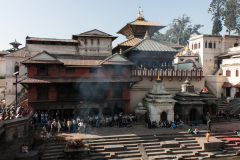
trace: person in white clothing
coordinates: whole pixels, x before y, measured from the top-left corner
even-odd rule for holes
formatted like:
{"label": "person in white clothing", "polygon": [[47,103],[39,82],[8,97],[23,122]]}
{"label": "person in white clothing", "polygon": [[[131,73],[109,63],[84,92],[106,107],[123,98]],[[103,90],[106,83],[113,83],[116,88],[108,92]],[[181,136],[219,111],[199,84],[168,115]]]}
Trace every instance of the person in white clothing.
{"label": "person in white clothing", "polygon": [[79,115],[76,120],[77,122],[78,125],[80,121]]}
{"label": "person in white clothing", "polygon": [[67,124],[68,130],[70,133],[72,123],[68,118]]}
{"label": "person in white clothing", "polygon": [[34,115],[35,119],[36,119],[36,123],[39,123],[38,115],[37,111]]}
{"label": "person in white clothing", "polygon": [[59,133],[61,128],[61,124],[60,119],[57,124],[58,132]]}
{"label": "person in white clothing", "polygon": [[54,135],[56,124],[56,123],[55,119],[54,119],[51,125],[51,129],[52,135]]}
{"label": "person in white clothing", "polygon": [[198,134],[199,132],[198,128],[196,128],[194,132],[194,134]]}
{"label": "person in white clothing", "polygon": [[84,132],[84,126],[83,122],[79,122],[81,123],[78,123],[79,129],[79,134]]}
{"label": "person in white clothing", "polygon": [[48,113],[46,111],[45,115],[45,119],[47,123],[48,117]]}

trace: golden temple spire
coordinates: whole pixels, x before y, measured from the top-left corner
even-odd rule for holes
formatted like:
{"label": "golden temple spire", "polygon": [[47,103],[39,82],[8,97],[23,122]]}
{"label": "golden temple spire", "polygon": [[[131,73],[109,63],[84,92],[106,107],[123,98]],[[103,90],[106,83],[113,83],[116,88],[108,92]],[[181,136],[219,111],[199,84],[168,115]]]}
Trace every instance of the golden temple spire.
{"label": "golden temple spire", "polygon": [[141,14],[141,6],[139,6],[139,10],[138,17],[142,17]]}
{"label": "golden temple spire", "polygon": [[186,51],[190,50],[188,44],[187,45],[185,51]]}
{"label": "golden temple spire", "polygon": [[160,79],[158,74],[158,79],[156,80],[160,80]]}

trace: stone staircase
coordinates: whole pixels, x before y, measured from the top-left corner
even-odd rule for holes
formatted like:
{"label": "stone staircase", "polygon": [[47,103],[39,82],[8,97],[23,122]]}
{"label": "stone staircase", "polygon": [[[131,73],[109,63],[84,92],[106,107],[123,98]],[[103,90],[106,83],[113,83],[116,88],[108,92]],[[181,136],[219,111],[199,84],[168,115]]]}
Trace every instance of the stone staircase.
{"label": "stone staircase", "polygon": [[[200,145],[196,139],[195,136],[191,137],[185,133],[186,134],[168,135],[160,135],[138,136],[131,136],[126,137],[122,136],[110,137],[106,137],[99,139],[86,140],[87,143],[90,143],[90,159],[94,160],[97,159],[107,160],[114,159],[123,159],[140,160],[145,159],[145,160],[169,159],[198,159],[218,157],[228,157],[236,154],[236,152],[229,152],[230,150],[217,151],[213,152],[205,152]],[[234,133],[227,135],[222,134],[218,133],[212,133],[213,136],[224,136],[235,136]],[[196,135],[196,137],[203,137],[207,132],[203,132],[200,134]]]}
{"label": "stone staircase", "polygon": [[[23,89],[18,93],[17,97],[17,101],[18,103],[17,102],[18,105],[24,101],[28,98],[28,94],[26,93],[25,92],[25,88],[21,88]],[[15,100],[9,105],[7,106],[15,106],[16,102],[16,100]]]}
{"label": "stone staircase", "polygon": [[64,149],[66,144],[65,142],[55,143],[50,141],[50,142],[45,145],[45,150],[43,155],[41,159],[44,160],[49,160],[64,159]]}
{"label": "stone staircase", "polygon": [[240,110],[239,111],[240,107],[240,98],[236,98],[232,100],[226,107],[226,109],[230,111],[230,114],[234,114],[234,115],[238,113]]}
{"label": "stone staircase", "polygon": [[226,110],[227,103],[223,103],[227,101],[226,100],[225,98],[218,98],[216,102],[216,104],[218,107],[218,111],[222,111]]}

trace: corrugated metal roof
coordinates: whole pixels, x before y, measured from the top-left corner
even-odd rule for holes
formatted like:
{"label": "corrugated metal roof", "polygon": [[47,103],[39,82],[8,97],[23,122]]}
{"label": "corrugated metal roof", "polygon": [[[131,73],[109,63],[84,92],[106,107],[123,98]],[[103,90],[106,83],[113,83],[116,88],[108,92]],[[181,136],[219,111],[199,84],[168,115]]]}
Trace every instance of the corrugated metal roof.
{"label": "corrugated metal roof", "polygon": [[137,80],[130,78],[121,78],[115,77],[107,78],[91,77],[72,78],[66,77],[68,78],[27,78],[18,82],[22,83],[20,84],[38,83],[64,83],[87,82],[108,82],[112,83],[117,82],[138,82]]}
{"label": "corrugated metal roof", "polygon": [[29,41],[27,40],[41,41],[48,41],[63,42],[69,42],[78,43],[78,41],[73,39],[59,39],[49,38],[45,38],[31,37],[27,37],[26,40]]}
{"label": "corrugated metal roof", "polygon": [[148,39],[145,39],[136,45],[123,52],[123,54],[124,54],[130,51],[149,51],[164,52],[176,52],[178,51],[161,43],[152,39],[146,38]]}

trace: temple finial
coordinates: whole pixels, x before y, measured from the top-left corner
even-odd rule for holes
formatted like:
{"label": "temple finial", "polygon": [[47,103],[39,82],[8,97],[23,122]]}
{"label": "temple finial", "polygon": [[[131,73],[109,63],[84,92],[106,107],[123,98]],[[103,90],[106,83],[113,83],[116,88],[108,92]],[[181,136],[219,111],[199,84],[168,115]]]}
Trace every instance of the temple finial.
{"label": "temple finial", "polygon": [[141,17],[141,6],[139,6],[139,10],[138,17]]}
{"label": "temple finial", "polygon": [[188,44],[187,45],[185,51],[186,51],[190,50]]}
{"label": "temple finial", "polygon": [[160,79],[158,74],[158,79],[156,80],[160,80]]}

